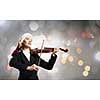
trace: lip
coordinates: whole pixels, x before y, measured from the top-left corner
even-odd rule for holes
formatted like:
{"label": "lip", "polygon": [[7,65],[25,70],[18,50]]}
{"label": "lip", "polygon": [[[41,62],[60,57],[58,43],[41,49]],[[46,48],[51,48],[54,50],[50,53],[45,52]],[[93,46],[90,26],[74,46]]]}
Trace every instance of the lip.
{"label": "lip", "polygon": [[30,45],[31,45],[31,43],[27,43]]}
{"label": "lip", "polygon": [[27,44],[30,45],[32,44]]}

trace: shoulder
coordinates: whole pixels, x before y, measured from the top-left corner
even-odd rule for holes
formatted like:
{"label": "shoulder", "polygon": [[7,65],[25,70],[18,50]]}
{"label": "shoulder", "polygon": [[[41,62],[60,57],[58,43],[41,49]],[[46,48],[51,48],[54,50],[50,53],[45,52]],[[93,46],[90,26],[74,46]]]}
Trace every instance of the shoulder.
{"label": "shoulder", "polygon": [[22,54],[22,50],[17,51],[19,52],[13,54],[12,56],[14,57],[18,57],[19,56]]}

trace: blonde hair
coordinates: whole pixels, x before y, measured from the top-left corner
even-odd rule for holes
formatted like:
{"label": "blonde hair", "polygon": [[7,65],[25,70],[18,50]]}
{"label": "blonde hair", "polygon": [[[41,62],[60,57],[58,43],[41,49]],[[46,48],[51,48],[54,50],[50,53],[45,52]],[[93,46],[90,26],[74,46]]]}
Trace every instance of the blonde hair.
{"label": "blonde hair", "polygon": [[23,42],[27,36],[29,36],[33,38],[32,34],[28,33],[24,33],[19,40],[20,40],[21,43],[23,43]]}
{"label": "blonde hair", "polygon": [[33,38],[32,34],[28,33],[24,33],[21,37],[18,42],[18,48],[22,48],[23,44],[24,41],[27,36],[31,36],[29,37]]}

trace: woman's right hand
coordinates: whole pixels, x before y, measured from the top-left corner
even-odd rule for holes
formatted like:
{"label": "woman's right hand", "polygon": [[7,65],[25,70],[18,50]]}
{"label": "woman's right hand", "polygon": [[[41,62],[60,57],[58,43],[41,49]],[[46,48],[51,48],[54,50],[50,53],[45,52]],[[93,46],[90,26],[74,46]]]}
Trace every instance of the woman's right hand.
{"label": "woman's right hand", "polygon": [[38,71],[38,66],[35,64],[32,65],[27,67],[26,70],[31,71],[35,70]]}

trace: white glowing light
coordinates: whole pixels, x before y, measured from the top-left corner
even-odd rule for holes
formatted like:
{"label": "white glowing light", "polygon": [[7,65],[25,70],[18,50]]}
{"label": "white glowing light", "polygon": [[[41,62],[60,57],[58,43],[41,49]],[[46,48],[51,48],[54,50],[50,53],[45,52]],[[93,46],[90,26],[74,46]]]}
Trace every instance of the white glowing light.
{"label": "white glowing light", "polygon": [[83,76],[86,77],[88,76],[89,72],[87,71],[83,71]]}
{"label": "white glowing light", "polygon": [[61,63],[64,64],[66,63],[67,59],[68,58],[64,55],[62,55]]}
{"label": "white glowing light", "polygon": [[75,38],[74,41],[74,43],[77,43],[77,40],[79,39]]}
{"label": "white glowing light", "polygon": [[84,71],[90,71],[91,67],[88,65],[87,66],[86,65],[84,69],[86,70]]}
{"label": "white glowing light", "polygon": [[68,40],[66,45],[69,46],[71,45],[71,41],[69,40]]}
{"label": "white glowing light", "polygon": [[67,60],[68,59],[61,59],[61,63],[64,64],[66,64]]}
{"label": "white glowing light", "polygon": [[36,31],[39,27],[39,25],[34,21],[32,21],[29,25],[29,26],[32,31]]}
{"label": "white glowing light", "polygon": [[95,54],[95,59],[98,61],[100,61],[100,51]]}
{"label": "white glowing light", "polygon": [[91,38],[94,38],[94,36],[95,35],[91,34]]}
{"label": "white glowing light", "polygon": [[78,65],[81,66],[85,63],[84,62],[83,60],[78,60]]}
{"label": "white glowing light", "polygon": [[61,61],[62,64],[65,64],[67,61],[67,57],[70,55],[66,53],[67,54],[63,53],[65,54],[62,54]]}
{"label": "white glowing light", "polygon": [[74,61],[74,57],[72,56],[68,56],[68,60],[69,62],[73,62]]}

